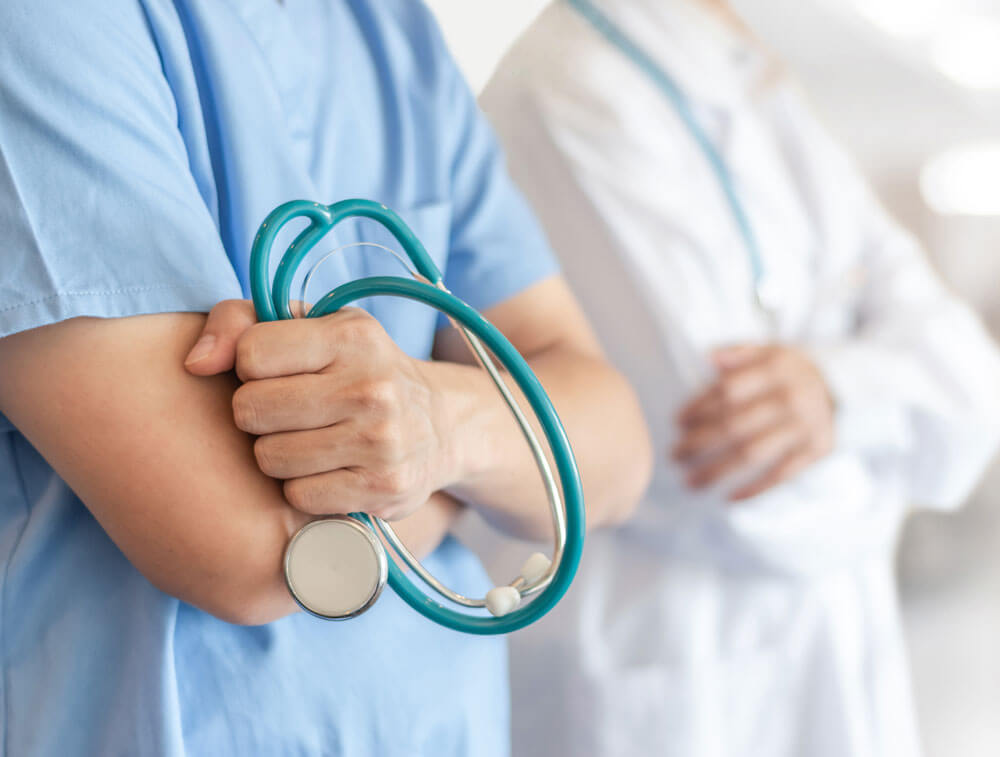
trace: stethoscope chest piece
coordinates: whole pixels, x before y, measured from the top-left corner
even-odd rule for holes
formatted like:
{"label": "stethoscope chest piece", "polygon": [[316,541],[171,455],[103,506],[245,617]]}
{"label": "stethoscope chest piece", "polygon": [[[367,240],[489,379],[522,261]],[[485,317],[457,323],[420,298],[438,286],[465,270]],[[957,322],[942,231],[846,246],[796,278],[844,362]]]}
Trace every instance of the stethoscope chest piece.
{"label": "stethoscope chest piece", "polygon": [[325,619],[340,620],[352,618],[369,609],[379,596],[387,580],[388,568],[385,550],[371,530],[355,519],[347,516],[331,516],[308,524],[299,530],[289,543],[285,553],[285,579],[291,594],[302,608],[314,615]]}

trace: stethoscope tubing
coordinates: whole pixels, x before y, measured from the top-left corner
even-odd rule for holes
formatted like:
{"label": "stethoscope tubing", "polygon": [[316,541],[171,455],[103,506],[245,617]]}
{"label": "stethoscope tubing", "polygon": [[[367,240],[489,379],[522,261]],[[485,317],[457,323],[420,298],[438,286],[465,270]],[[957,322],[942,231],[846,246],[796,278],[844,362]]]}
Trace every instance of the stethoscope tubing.
{"label": "stethoscope tubing", "polygon": [[700,149],[716,178],[737,228],[747,253],[753,281],[753,292],[757,306],[766,311],[768,307],[764,295],[765,267],[759,245],[744,205],[736,189],[734,179],[724,159],[696,117],[690,99],[669,73],[590,0],[566,0],[597,31],[651,81],[670,103]]}
{"label": "stethoscope tubing", "polygon": [[[389,561],[388,583],[409,606],[429,619],[454,630],[479,635],[503,634],[515,631],[541,618],[562,598],[573,580],[582,554],[585,526],[582,486],[573,452],[564,428],[548,396],[528,364],[498,329],[471,307],[445,289],[440,271],[417,238],[397,214],[383,205],[365,200],[347,200],[328,206],[308,201],[293,201],[277,207],[262,224],[253,243],[250,271],[251,294],[260,321],[291,319],[290,294],[294,274],[313,247],[336,225],[348,217],[367,217],[383,225],[399,242],[424,281],[388,276],[369,277],[343,284],[322,297],[306,314],[311,318],[326,316],[355,301],[374,296],[392,296],[417,301],[444,313],[461,329],[485,369],[492,364],[484,347],[495,355],[525,396],[549,445],[562,489],[555,525],[557,536],[553,562],[547,574],[521,596],[538,595],[529,603],[499,617],[475,616],[443,606],[421,591],[394,561]],[[373,531],[382,533],[400,556],[434,590],[465,606],[482,606],[483,602],[458,596],[428,574],[398,540],[388,524],[366,513],[350,514]],[[280,260],[270,286],[270,253],[277,234],[290,220],[304,216],[310,224],[299,233]],[[548,465],[537,443],[531,448],[545,479]],[[517,418],[526,438],[534,437],[522,416]],[[509,393],[500,389],[509,408],[517,405]],[[491,378],[503,384],[493,367]]]}

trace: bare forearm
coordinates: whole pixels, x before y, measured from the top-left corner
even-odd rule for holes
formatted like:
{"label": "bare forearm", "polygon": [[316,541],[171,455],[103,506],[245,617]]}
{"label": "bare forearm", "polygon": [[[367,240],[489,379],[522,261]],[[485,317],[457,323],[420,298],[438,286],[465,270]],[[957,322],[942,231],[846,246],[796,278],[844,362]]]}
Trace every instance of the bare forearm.
{"label": "bare forearm", "polygon": [[[529,363],[554,403],[572,444],[586,492],[588,525],[592,527],[619,521],[626,516],[644,488],[652,465],[649,443],[640,410],[628,385],[602,358],[569,348],[552,347],[529,357]],[[446,490],[481,510],[491,522],[517,536],[547,539],[552,529],[541,479],[528,447],[517,426],[485,372],[476,367],[438,361],[425,366],[438,392],[450,437],[448,444],[452,481]],[[520,393],[515,392],[525,410],[529,410]]]}
{"label": "bare forearm", "polygon": [[280,559],[287,540],[310,517],[294,511],[284,500],[279,483],[263,475],[255,464],[252,439],[233,425],[230,400],[237,382],[229,375],[200,380],[183,373],[180,360],[198,334],[205,317],[191,313],[109,320],[79,319],[14,336],[0,342],[0,406],[87,506],[110,537],[137,569],[161,590],[228,621],[252,624],[275,619],[296,609],[283,584]]}
{"label": "bare forearm", "polygon": [[[257,437],[254,449],[259,470],[283,482],[285,499],[298,511],[315,515],[361,511],[389,520],[400,520],[422,508],[434,492],[444,491],[479,507],[498,524],[520,535],[543,538],[551,530],[544,495],[528,448],[485,374],[469,365],[470,357],[454,329],[436,334],[432,361],[417,360],[404,353],[371,315],[351,307],[322,318],[256,323],[248,302],[228,301],[215,306],[205,326],[209,350],[193,349],[186,360],[188,371],[206,377],[234,369],[243,383],[232,398],[235,426]],[[622,519],[639,497],[651,470],[651,450],[638,403],[622,377],[608,364],[564,281],[554,276],[491,308],[485,314],[527,359],[554,401],[576,450],[589,502],[590,525]]]}

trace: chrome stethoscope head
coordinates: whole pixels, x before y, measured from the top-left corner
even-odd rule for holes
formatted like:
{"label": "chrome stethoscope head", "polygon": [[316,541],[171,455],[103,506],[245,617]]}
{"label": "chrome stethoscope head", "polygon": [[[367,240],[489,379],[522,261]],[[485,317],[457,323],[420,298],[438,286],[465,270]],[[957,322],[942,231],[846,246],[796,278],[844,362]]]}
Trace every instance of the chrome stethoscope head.
{"label": "chrome stethoscope head", "polygon": [[285,547],[284,570],[286,584],[292,596],[303,609],[317,617],[330,620],[346,620],[361,614],[373,605],[383,590],[388,576],[388,568],[385,550],[371,531],[354,518],[337,515],[310,522],[301,528]]}

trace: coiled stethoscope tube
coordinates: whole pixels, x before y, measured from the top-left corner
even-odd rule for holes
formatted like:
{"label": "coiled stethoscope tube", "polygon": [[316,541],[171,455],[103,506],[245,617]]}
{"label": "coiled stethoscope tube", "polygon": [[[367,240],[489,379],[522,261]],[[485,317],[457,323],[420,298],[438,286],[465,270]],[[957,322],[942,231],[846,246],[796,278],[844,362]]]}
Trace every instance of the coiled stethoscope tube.
{"label": "coiled stethoscope tube", "polygon": [[[356,198],[329,205],[299,200],[283,204],[269,214],[256,234],[250,260],[250,281],[254,305],[261,322],[292,318],[290,291],[294,275],[314,246],[341,221],[351,217],[365,217],[380,223],[397,239],[422,281],[390,276],[370,277],[349,282],[327,293],[309,311],[306,317],[323,317],[355,301],[374,296],[394,296],[418,301],[446,314],[460,332],[481,366],[487,371],[526,439],[544,482],[555,532],[555,542],[552,561],[537,554],[528,559],[516,580],[492,590],[484,599],[468,598],[448,588],[424,568],[385,521],[364,513],[330,517],[307,524],[290,542],[285,561],[286,581],[294,597],[306,610],[321,617],[341,619],[355,616],[372,605],[386,580],[405,602],[429,619],[454,630],[476,634],[503,634],[519,629],[543,617],[565,594],[575,575],[583,547],[585,519],[582,489],[574,455],[563,427],[546,393],[521,355],[491,323],[445,288],[440,271],[414,234],[397,214],[382,204]],[[300,561],[295,551],[322,559],[336,556],[323,549],[325,543],[345,545],[345,550],[363,549],[368,536],[373,550],[370,567],[346,566],[347,573],[367,571],[372,590],[360,592],[358,602],[333,611],[311,604],[300,589],[306,584],[313,586],[325,580],[350,580],[342,565],[302,578],[294,574]],[[432,590],[457,605],[469,608],[488,608],[496,617],[475,616],[441,605],[418,588],[394,561],[388,560],[375,534],[381,534],[403,563]],[[523,393],[547,440],[558,475],[557,483],[543,448],[489,353],[494,355]],[[299,233],[280,260],[271,285],[270,252],[278,232],[294,218],[306,218],[310,224]],[[317,537],[323,523],[338,531],[335,541],[325,542]],[[517,607],[522,599],[535,596],[526,606]],[[355,523],[363,527],[366,533],[356,534]]]}

